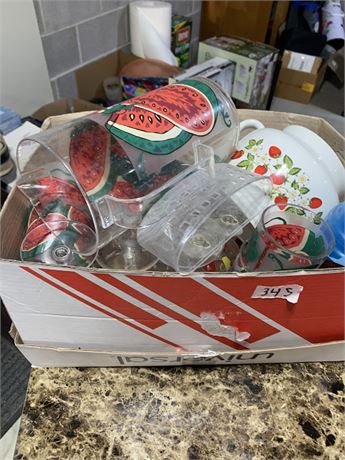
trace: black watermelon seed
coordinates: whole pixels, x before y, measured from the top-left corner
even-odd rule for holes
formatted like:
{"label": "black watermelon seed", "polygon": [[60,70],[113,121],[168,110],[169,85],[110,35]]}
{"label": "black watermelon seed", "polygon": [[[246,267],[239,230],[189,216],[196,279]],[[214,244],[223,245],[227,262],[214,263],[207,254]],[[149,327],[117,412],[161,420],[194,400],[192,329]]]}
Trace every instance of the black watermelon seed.
{"label": "black watermelon seed", "polygon": [[176,118],[179,118],[179,114],[177,112],[176,114]]}
{"label": "black watermelon seed", "polygon": [[162,109],[164,110],[162,111],[167,112],[167,109],[165,108]]}
{"label": "black watermelon seed", "polygon": [[148,116],[148,119],[151,124],[153,123],[153,120],[151,116]]}
{"label": "black watermelon seed", "polygon": [[141,114],[139,117],[139,118],[143,123],[144,119],[144,116]]}
{"label": "black watermelon seed", "polygon": [[132,121],[134,120],[135,116],[134,114],[130,114],[129,117]]}
{"label": "black watermelon seed", "polygon": [[161,121],[161,117],[159,115],[155,114],[155,118],[160,122]]}

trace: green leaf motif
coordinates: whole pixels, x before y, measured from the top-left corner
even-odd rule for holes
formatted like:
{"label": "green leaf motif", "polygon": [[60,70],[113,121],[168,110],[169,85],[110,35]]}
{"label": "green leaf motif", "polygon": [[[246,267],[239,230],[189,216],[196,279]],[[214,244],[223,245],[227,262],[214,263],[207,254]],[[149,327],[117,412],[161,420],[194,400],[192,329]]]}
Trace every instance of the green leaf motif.
{"label": "green leaf motif", "polygon": [[293,207],[289,207],[285,210],[287,211],[301,216],[306,214],[305,213],[302,209],[301,209]]}
{"label": "green leaf motif", "polygon": [[283,159],[284,164],[290,169],[292,168],[293,164],[293,162],[291,158],[287,155],[285,155]]}
{"label": "green leaf motif", "polygon": [[259,139],[256,143],[256,145],[259,145],[263,143],[263,139]]}
{"label": "green leaf motif", "polygon": [[295,213],[295,209],[297,209],[293,207],[289,207],[285,209],[287,210],[285,211]]}
{"label": "green leaf motif", "polygon": [[291,186],[294,190],[298,190],[299,188],[299,187],[298,183],[294,180],[291,184]]}
{"label": "green leaf motif", "polygon": [[254,159],[254,155],[250,153],[248,153],[247,158],[249,161],[253,161]]}
{"label": "green leaf motif", "polygon": [[311,190],[306,187],[301,187],[303,188],[299,188],[301,189],[299,190],[302,195],[306,194]]}
{"label": "green leaf motif", "polygon": [[296,208],[296,214],[301,216],[306,214],[305,213],[305,212],[301,209]]}
{"label": "green leaf motif", "polygon": [[282,165],[281,164],[278,164],[274,165],[274,167],[276,170],[280,170],[282,167]]}
{"label": "green leaf motif", "polygon": [[322,216],[323,212],[318,212],[315,216],[313,220],[316,225],[317,225],[321,224]]}
{"label": "green leaf motif", "polygon": [[301,170],[301,168],[293,167],[294,168],[290,169],[289,173],[290,175],[294,175],[298,174]]}
{"label": "green leaf motif", "polygon": [[237,164],[238,167],[242,167],[242,168],[246,167],[251,163],[247,160],[244,160]]}
{"label": "green leaf motif", "polygon": [[250,147],[252,147],[256,145],[256,143],[255,139],[253,139],[249,140],[249,143],[248,143]]}

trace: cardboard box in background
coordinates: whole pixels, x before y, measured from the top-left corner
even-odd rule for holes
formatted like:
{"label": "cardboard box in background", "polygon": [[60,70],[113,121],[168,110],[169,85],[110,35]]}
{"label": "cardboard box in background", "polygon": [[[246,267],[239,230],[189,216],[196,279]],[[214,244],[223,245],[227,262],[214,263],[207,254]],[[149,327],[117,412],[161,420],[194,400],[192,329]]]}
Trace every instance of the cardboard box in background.
{"label": "cardboard box in background", "polygon": [[123,67],[130,62],[139,58],[130,53],[125,53],[122,51],[116,51],[87,65],[75,71],[79,99],[80,98],[87,101],[99,98],[105,99],[106,95],[104,90],[103,83],[106,78],[113,76],[117,76],[122,68]]}
{"label": "cardboard box in background", "polygon": [[175,81],[180,81],[191,78],[196,77],[201,77],[208,78],[218,83],[229,96],[231,96],[233,83],[234,71],[235,65],[230,61],[222,58],[216,57],[204,62],[204,63],[193,66],[186,70],[182,73],[175,77]]}
{"label": "cardboard box in background", "polygon": [[226,36],[209,38],[199,44],[198,59],[198,64],[214,57],[220,57],[230,60],[236,64],[235,73],[233,84],[232,97],[237,100],[247,104],[251,109],[266,109],[269,98],[274,71],[278,56],[278,50],[268,45],[252,41],[238,37],[227,37]]}
{"label": "cardboard box in background", "polygon": [[171,50],[178,60],[178,65],[182,68],[188,68],[190,64],[190,46],[192,35],[192,19],[184,16],[174,15],[172,19]]}
{"label": "cardboard box in background", "polygon": [[[342,360],[344,356],[344,275],[344,269],[334,269],[246,274],[223,274],[195,273],[185,276],[175,273],[134,273],[130,275],[112,270],[101,270],[96,268],[60,267],[18,261],[18,250],[23,234],[23,216],[28,206],[23,196],[18,190],[13,190],[1,212],[1,297],[20,335],[17,345],[34,364],[47,366],[90,365],[134,365],[231,364],[238,361],[253,363],[259,362],[290,362],[328,360]],[[298,124],[314,130],[343,158],[344,152],[344,138],[322,119],[300,115],[271,112],[239,110],[239,119],[257,118],[266,126],[281,129],[290,124]],[[282,299],[253,299],[252,295],[257,285],[273,286],[299,284],[303,290],[297,303],[293,305]],[[246,332],[247,339],[242,340],[237,333]]]}
{"label": "cardboard box in background", "polygon": [[123,97],[125,99],[129,99],[132,97],[138,96],[148,91],[153,90],[166,85],[182,81],[186,79],[197,77],[202,77],[210,79],[217,82],[229,96],[231,96],[234,71],[234,65],[231,61],[217,57],[200,64],[195,65],[176,75],[172,75],[169,77],[121,77],[121,82]]}
{"label": "cardboard box in background", "polygon": [[277,85],[275,91],[275,96],[306,104],[309,103],[314,93],[318,91],[323,81],[327,65],[320,57],[306,55],[290,51],[284,51],[281,68],[279,73]]}
{"label": "cardboard box in background", "polygon": [[66,98],[60,99],[42,106],[33,113],[31,117],[42,122],[50,117],[73,113],[78,113],[86,111],[93,111],[102,109],[102,107],[96,104],[78,98],[74,98],[70,104]]}
{"label": "cardboard box in background", "polygon": [[344,83],[344,78],[345,56],[344,58],[345,51],[344,47],[343,47],[330,56],[327,63],[329,68],[333,71],[336,78],[338,84],[343,85]]}

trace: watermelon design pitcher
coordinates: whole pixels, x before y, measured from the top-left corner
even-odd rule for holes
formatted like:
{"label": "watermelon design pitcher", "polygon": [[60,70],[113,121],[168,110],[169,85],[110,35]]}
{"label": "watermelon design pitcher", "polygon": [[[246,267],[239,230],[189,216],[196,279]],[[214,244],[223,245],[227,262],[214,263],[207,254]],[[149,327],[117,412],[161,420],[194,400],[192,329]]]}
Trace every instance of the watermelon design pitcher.
{"label": "watermelon design pitcher", "polygon": [[[143,217],[147,211],[166,191],[178,185],[181,180],[197,169],[226,159],[237,143],[239,131],[239,125],[234,104],[216,83],[206,79],[196,78],[160,88],[151,92],[22,140],[18,147],[17,156],[18,167],[21,174],[19,186],[33,206],[41,205],[45,207],[50,201],[59,198],[66,204],[81,210],[90,217],[90,226],[96,233],[95,250],[105,245],[128,229],[136,229],[142,226]],[[211,149],[200,148],[201,142]]]}

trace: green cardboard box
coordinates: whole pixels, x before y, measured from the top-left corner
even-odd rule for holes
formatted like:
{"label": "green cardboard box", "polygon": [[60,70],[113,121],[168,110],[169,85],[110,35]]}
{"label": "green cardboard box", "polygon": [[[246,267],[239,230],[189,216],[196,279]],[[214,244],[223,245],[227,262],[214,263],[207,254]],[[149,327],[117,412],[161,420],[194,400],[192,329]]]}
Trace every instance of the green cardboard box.
{"label": "green cardboard box", "polygon": [[188,68],[190,64],[190,46],[192,34],[192,19],[190,18],[178,15],[172,16],[172,27],[171,46],[171,50],[178,60],[180,67],[184,68]]}
{"label": "green cardboard box", "polygon": [[250,108],[261,109],[265,109],[267,104],[273,79],[274,71],[278,56],[278,50],[268,45],[262,43],[254,42],[238,37],[227,37],[226,36],[209,38],[199,44],[198,59],[198,64],[214,57],[220,57],[230,60],[236,64],[232,93],[232,97],[237,100],[246,103]]}

